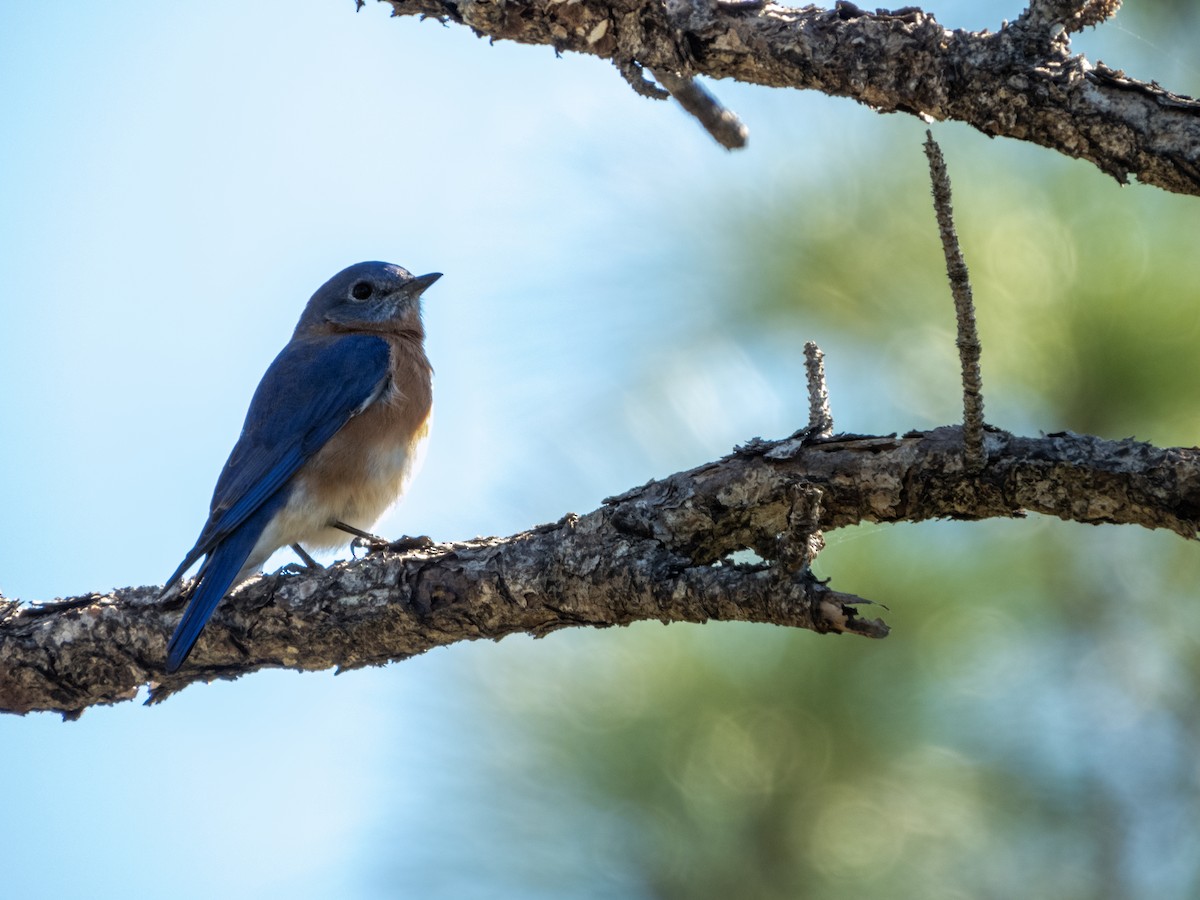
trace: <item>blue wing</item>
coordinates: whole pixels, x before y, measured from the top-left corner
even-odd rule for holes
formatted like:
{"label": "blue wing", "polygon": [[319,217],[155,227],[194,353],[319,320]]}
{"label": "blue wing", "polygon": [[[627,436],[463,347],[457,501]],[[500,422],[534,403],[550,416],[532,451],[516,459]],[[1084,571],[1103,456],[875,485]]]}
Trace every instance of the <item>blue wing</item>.
{"label": "blue wing", "polygon": [[288,481],[346,422],[376,398],[386,384],[389,372],[389,346],[382,338],[360,334],[291,341],[270,366],[255,392],[240,436],[218,480],[212,500],[209,518],[195,545],[165,584],[164,594],[201,556],[205,556],[190,603],[168,646],[167,672],[174,672],[184,661],[219,601],[228,590],[275,513],[286,503]]}

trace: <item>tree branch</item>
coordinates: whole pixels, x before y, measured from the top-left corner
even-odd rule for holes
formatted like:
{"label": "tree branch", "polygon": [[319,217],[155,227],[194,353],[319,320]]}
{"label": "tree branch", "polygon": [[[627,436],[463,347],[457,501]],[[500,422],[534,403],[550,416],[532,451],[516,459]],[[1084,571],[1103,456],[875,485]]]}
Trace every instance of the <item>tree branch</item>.
{"label": "tree branch", "polygon": [[1130,176],[1172,192],[1200,195],[1200,103],[1070,53],[1069,33],[1115,14],[1117,0],[1042,0],[996,33],[945,30],[931,15],[915,8],[869,13],[846,1],[829,10],[730,0],[380,0],[391,4],[394,15],[420,15],[463,24],[492,39],[540,44],[611,59],[628,79],[645,68],[685,80],[701,75],[775,87],[811,89],[854,99],[881,112],[902,112],[928,119],[962,121],[989,135],[1029,141],[1090,162],[1124,184]]}
{"label": "tree branch", "polygon": [[[278,574],[253,581],[222,603],[184,670],[167,678],[162,669],[166,643],[183,604],[177,596],[159,600],[155,587],[133,588],[31,606],[0,599],[0,711],[50,710],[77,717],[87,706],[128,700],[149,683],[151,700],[160,700],[193,682],[236,677],[266,667],[349,669],[403,659],[453,642],[526,633],[539,637],[565,627],[624,625],[635,621],[692,622],[741,620],[882,638],[888,627],[857,612],[864,600],[819,582],[806,567],[821,544],[820,532],[859,523],[1021,516],[1026,509],[1078,522],[1136,524],[1194,537],[1200,517],[1200,451],[1064,434],[1028,439],[989,429],[986,468],[973,472],[965,467],[962,429],[955,427],[897,437],[811,437],[806,430],[782,441],[754,440],[728,457],[606,500],[601,509],[503,539],[483,539],[406,553],[381,553],[307,575]],[[732,564],[728,555],[747,548],[758,553],[761,563]]]}

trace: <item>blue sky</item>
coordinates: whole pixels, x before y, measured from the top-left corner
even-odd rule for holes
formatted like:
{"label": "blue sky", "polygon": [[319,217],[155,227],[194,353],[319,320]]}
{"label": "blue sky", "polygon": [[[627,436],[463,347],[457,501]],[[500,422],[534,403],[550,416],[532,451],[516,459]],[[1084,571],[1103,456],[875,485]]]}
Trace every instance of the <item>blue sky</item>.
{"label": "blue sky", "polygon": [[[750,149],[725,154],[677,109],[635,96],[608,63],[531,47],[489,45],[463,28],[387,17],[386,6],[331,3],[7,4],[0,7],[0,254],[5,326],[0,332],[0,592],[27,601],[162,581],[192,544],[257,380],[289,334],[306,298],[330,275],[349,263],[376,258],[447,275],[425,297],[430,356],[437,370],[435,427],[428,460],[409,495],[378,527],[381,534],[426,533],[440,540],[506,533],[595,507],[605,495],[720,455],[747,436],[787,434],[804,421],[799,362],[761,363],[709,331],[720,253],[699,273],[690,260],[719,246],[719,227],[697,221],[704,209],[767,202],[778,179],[807,171],[814,178],[900,128],[918,145],[921,125],[820,96],[721,84],[713,89],[750,123]],[[65,724],[52,717],[0,718],[0,743],[8,769],[0,827],[7,893],[28,898],[74,896],[391,896],[399,872],[417,895],[471,896],[471,859],[448,848],[487,852],[479,823],[505,823],[508,813],[457,777],[486,735],[472,715],[468,685],[532,644],[518,641],[438,652],[402,665],[342,676],[263,673],[237,683],[195,687],[155,709],[129,703]],[[879,430],[921,424],[902,412],[880,422],[868,404],[838,423],[848,429]],[[704,334],[703,356],[682,352]]]}

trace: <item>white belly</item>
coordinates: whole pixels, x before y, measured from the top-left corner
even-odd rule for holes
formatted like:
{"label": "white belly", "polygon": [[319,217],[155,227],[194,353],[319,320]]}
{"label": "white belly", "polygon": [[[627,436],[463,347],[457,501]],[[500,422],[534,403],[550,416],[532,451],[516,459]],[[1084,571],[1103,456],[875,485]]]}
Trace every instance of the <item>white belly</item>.
{"label": "white belly", "polygon": [[397,443],[386,446],[376,445],[369,450],[357,449],[350,460],[343,451],[330,463],[339,476],[332,480],[336,487],[331,489],[327,469],[322,471],[323,453],[318,453],[290,483],[290,494],[284,507],[273,518],[258,541],[239,576],[240,580],[256,572],[277,549],[298,543],[310,550],[336,548],[347,544],[353,537],[345,531],[330,526],[336,520],[369,532],[383,514],[400,499],[423,461],[429,430],[428,420],[410,444]]}

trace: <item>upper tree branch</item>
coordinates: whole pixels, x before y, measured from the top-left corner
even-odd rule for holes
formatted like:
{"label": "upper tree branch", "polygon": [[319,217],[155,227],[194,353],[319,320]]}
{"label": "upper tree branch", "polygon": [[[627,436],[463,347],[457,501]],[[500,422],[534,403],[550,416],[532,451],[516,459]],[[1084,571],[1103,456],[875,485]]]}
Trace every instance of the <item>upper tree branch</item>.
{"label": "upper tree branch", "polygon": [[[508,538],[449,544],[407,554],[383,553],[311,574],[270,576],[252,583],[222,603],[184,670],[167,679],[162,670],[165,647],[182,605],[178,598],[158,599],[158,588],[129,589],[31,607],[0,599],[0,711],[52,710],[75,716],[90,705],[128,699],[149,682],[157,699],[200,679],[231,678],[265,667],[352,668],[405,658],[456,641],[528,633],[541,636],[564,627],[618,625],[640,620],[678,621],[741,620],[882,637],[887,626],[858,614],[859,599],[818,582],[806,567],[821,543],[820,532],[858,523],[1012,517],[1027,509],[1079,522],[1138,524],[1193,537],[1200,521],[1200,452],[1070,435],[1024,438],[989,430],[985,469],[971,472],[965,464],[961,428],[898,436],[813,438],[806,432],[778,442],[754,441],[728,457],[611,498],[598,510]],[[729,554],[749,547],[770,564],[734,565],[723,562]]]}
{"label": "upper tree branch", "polygon": [[431,16],[468,25],[481,36],[550,46],[611,59],[629,78],[642,67],[684,78],[701,75],[777,87],[812,89],[854,99],[882,112],[904,112],[933,119],[964,121],[987,134],[1024,139],[1091,162],[1123,183],[1130,177],[1178,193],[1200,194],[1200,103],[1070,53],[1069,32],[1113,14],[1115,0],[1044,0],[996,33],[949,31],[920,9],[869,13],[843,1],[833,10],[720,0],[387,0],[397,15]]}

